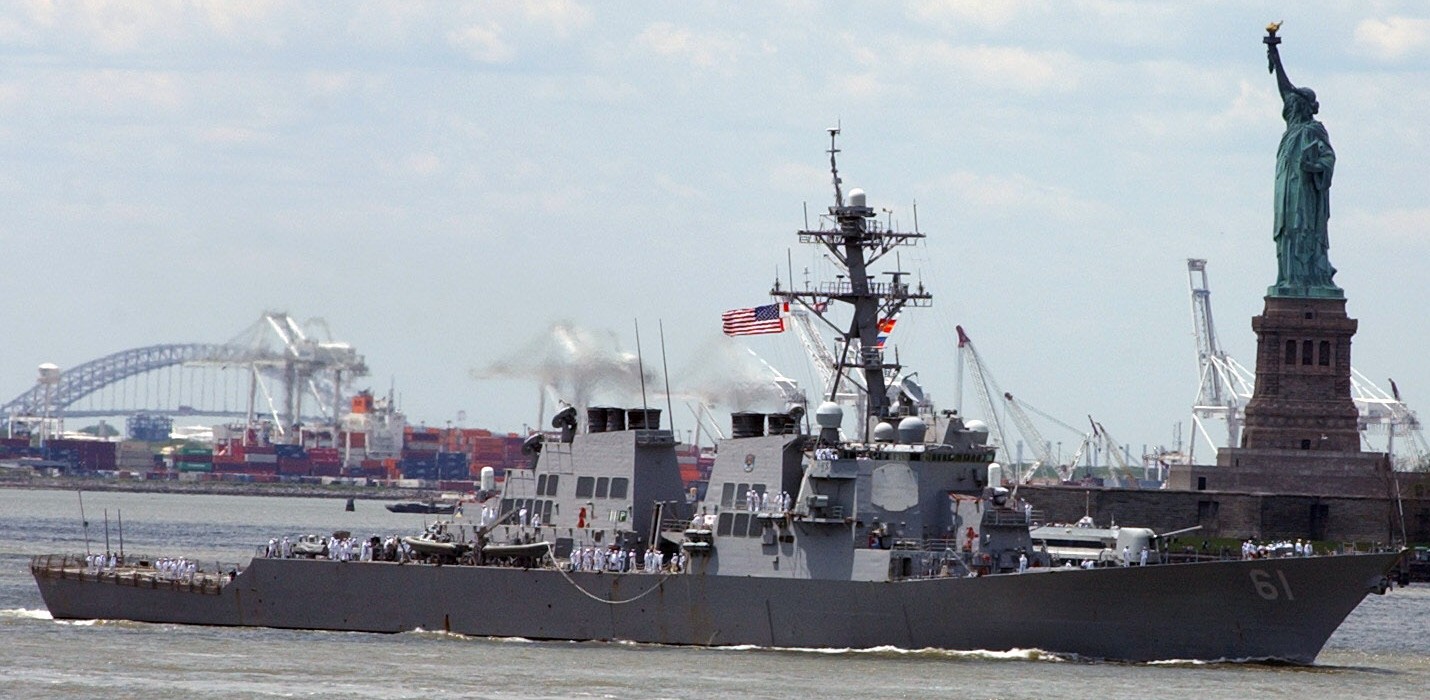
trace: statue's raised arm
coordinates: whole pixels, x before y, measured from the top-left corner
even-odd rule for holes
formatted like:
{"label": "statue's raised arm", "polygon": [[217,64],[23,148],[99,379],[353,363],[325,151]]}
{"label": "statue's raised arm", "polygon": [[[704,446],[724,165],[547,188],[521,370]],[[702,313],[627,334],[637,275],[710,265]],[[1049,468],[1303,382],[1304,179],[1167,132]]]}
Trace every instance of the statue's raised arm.
{"label": "statue's raised arm", "polygon": [[1266,27],[1267,35],[1263,40],[1267,46],[1268,60],[1268,71],[1276,75],[1280,93],[1284,99],[1287,94],[1295,90],[1295,86],[1291,83],[1286,75],[1277,47],[1281,42],[1281,38],[1276,35],[1282,23],[1273,22]]}

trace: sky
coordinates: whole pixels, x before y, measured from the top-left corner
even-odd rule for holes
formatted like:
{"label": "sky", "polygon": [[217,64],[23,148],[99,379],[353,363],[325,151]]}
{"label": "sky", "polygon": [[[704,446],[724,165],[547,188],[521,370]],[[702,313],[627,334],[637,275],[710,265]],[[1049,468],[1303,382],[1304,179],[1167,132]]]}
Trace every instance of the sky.
{"label": "sky", "polygon": [[[807,385],[815,380],[793,335],[727,340],[718,333],[721,311],[764,303],[775,278],[816,279],[833,269],[794,233],[831,202],[826,128],[840,125],[840,174],[896,225],[928,234],[898,260],[934,293],[933,309],[906,311],[890,343],[945,408],[957,403],[956,325],[963,325],[998,384],[1040,410],[1078,426],[1090,415],[1134,449],[1188,440],[1198,375],[1185,260],[1207,258],[1218,337],[1232,356],[1253,367],[1256,340],[1249,325],[1275,275],[1271,201],[1281,105],[1261,41],[1267,21],[1283,20],[1281,52],[1292,82],[1315,88],[1336,155],[1329,254],[1359,325],[1352,362],[1378,384],[1393,377],[1411,407],[1430,405],[1430,325],[1423,323],[1430,244],[1430,8],[1419,2],[861,2],[647,3],[528,0],[520,2],[18,2],[0,6],[0,262],[0,402],[28,390],[42,361],[69,367],[125,349],[163,343],[228,341],[270,309],[321,320],[366,357],[372,389],[395,388],[412,421],[517,431],[538,421],[540,368],[554,359],[553,329],[609,352],[635,352],[637,323],[648,372],[665,350],[672,385],[712,385],[770,367]],[[1076,435],[1043,422],[1043,434],[1071,451]],[[629,404],[638,399],[597,388],[593,400]],[[744,399],[715,400],[722,422]],[[693,428],[689,409],[675,409],[677,431]],[[981,413],[965,386],[964,414]]]}

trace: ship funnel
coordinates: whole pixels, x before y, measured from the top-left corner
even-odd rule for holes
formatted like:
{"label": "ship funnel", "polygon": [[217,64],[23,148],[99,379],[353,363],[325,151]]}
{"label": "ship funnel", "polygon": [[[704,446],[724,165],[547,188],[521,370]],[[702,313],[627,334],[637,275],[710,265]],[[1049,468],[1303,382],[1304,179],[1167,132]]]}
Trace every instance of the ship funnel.
{"label": "ship funnel", "polygon": [[643,408],[645,409],[629,409],[627,412],[627,425],[630,430],[636,430],[647,429],[654,430],[659,429],[661,409]]}
{"label": "ship funnel", "polygon": [[587,412],[588,433],[601,433],[606,432],[608,419],[608,408],[604,407],[588,407]]}
{"label": "ship funnel", "polygon": [[625,411],[619,408],[609,408],[607,411],[607,417],[606,432],[618,432],[626,429],[625,418],[626,414]]}
{"label": "ship funnel", "polygon": [[732,438],[740,438],[759,437],[764,435],[764,428],[765,418],[764,414],[756,412],[737,412],[731,414]]}

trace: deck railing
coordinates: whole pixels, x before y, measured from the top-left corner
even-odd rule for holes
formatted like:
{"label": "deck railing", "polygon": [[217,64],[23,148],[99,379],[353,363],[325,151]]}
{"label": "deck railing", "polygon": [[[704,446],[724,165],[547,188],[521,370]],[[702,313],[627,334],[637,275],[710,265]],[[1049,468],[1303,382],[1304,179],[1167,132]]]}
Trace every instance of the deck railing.
{"label": "deck railing", "polygon": [[45,554],[32,556],[30,567],[32,573],[39,577],[101,583],[139,588],[180,590],[197,593],[218,595],[239,570],[238,565],[226,566],[215,563],[215,570],[196,569],[192,576],[166,573],[154,568],[150,563],[154,559],[129,557],[127,562],[117,563],[115,567],[104,566],[96,568],[82,555]]}

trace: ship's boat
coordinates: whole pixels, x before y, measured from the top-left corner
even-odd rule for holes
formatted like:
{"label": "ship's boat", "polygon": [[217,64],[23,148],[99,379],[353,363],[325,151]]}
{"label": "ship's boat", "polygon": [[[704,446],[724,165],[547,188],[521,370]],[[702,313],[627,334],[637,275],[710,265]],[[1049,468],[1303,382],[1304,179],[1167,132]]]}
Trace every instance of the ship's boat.
{"label": "ship's boat", "polygon": [[453,515],[456,511],[459,504],[452,502],[445,502],[429,501],[427,502],[403,502],[386,504],[385,508],[391,512],[398,513],[410,513],[444,515]]}
{"label": "ship's boat", "polygon": [[471,550],[472,546],[467,543],[440,539],[424,535],[403,537],[402,541],[413,551],[421,554],[434,556],[455,558],[460,557]]}
{"label": "ship's boat", "polygon": [[312,558],[328,555],[328,546],[327,539],[317,535],[310,535],[299,536],[292,544],[292,552],[295,556]]}
{"label": "ship's boat", "polygon": [[853,396],[853,402],[820,401],[811,415],[796,391],[782,410],[732,414],[730,437],[719,440],[703,497],[691,498],[681,472],[676,432],[662,425],[659,409],[572,405],[556,413],[550,433],[534,433],[523,445],[530,464],[507,471],[500,497],[469,527],[405,540],[440,563],[255,558],[243,570],[195,588],[148,586],[87,573],[82,558],[36,557],[31,569],[52,617],[376,632],[441,629],[469,635],[696,645],[977,650],[1040,649],[1059,654],[1137,661],[1273,659],[1310,664],[1341,621],[1371,592],[1383,592],[1399,552],[1089,568],[1058,565],[1031,537],[1029,507],[1005,488],[986,424],[935,408],[903,366],[885,355],[883,338],[899,311],[930,305],[933,296],[899,269],[880,274],[872,264],[925,234],[885,227],[861,190],[842,191],[832,131],[829,151],[835,200],[818,227],[797,234],[843,269],[833,282],[771,289],[775,304],[726,313],[727,332],[777,331],[803,314],[840,329],[842,347],[829,355],[829,384],[818,389],[823,397]]}

